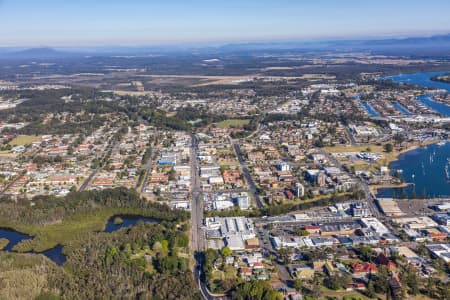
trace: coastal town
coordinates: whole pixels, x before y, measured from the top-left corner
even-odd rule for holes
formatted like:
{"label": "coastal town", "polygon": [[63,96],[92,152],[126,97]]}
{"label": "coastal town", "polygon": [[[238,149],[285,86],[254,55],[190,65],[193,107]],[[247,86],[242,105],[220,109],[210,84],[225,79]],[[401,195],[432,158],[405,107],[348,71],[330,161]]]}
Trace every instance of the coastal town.
{"label": "coastal town", "polygon": [[[20,202],[29,199],[31,207],[43,199],[64,199],[74,194],[128,189],[148,203],[160,203],[174,210],[190,212],[188,257],[202,296],[207,299],[226,299],[238,283],[265,282],[284,299],[320,299],[331,296],[340,299],[420,299],[419,295],[443,299],[450,297],[448,282],[450,256],[449,123],[448,90],[434,87],[429,73],[421,73],[426,83],[409,81],[408,75],[388,76],[380,72],[363,72],[352,78],[309,74],[293,78],[282,76],[256,76],[215,79],[231,85],[233,89],[223,89],[210,77],[186,78],[190,84],[207,86],[212,90],[186,93],[151,90],[152,80],[135,79],[131,82],[108,83],[103,92],[90,94],[67,87],[65,75],[52,76],[51,84],[42,85],[42,78],[29,78],[24,82],[0,82],[0,131],[0,190],[3,202]],[[40,111],[33,104],[29,91],[39,91],[48,99],[64,103],[65,108],[52,107],[47,111]],[[289,90],[281,95],[261,95],[261,89],[274,83],[289,86]],[[9,252],[19,248],[21,241],[7,241]],[[386,56],[384,63],[399,63]],[[165,76],[160,81],[182,80]],[[333,59],[321,57],[322,62],[332,63]],[[357,60],[357,55],[346,59]]]}

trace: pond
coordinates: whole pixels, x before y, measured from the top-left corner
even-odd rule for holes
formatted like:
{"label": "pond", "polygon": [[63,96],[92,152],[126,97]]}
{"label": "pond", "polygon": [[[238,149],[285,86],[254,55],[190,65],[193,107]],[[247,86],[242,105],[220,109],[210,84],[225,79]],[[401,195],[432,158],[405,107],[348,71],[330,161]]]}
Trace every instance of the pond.
{"label": "pond", "polygon": [[[157,220],[150,218],[139,216],[132,216],[118,215],[110,218],[108,221],[104,232],[110,233],[118,230],[122,228],[133,226],[139,222],[155,223],[159,223]],[[119,224],[115,224],[114,220],[118,217],[123,221]]]}
{"label": "pond", "polygon": [[12,230],[8,229],[0,229],[0,238],[4,238],[8,240],[9,240],[9,244],[2,250],[4,251],[11,252],[15,245],[22,241],[31,239],[32,237],[28,235]]}
{"label": "pond", "polygon": [[[9,240],[9,244],[1,250],[8,252],[13,252],[13,248],[19,243],[23,241],[32,239],[32,237],[26,234],[21,233],[10,229],[0,229],[0,238],[4,238]],[[66,260],[66,258],[62,251],[63,246],[59,245],[51,249],[41,253],[46,256],[57,264],[62,265]]]}

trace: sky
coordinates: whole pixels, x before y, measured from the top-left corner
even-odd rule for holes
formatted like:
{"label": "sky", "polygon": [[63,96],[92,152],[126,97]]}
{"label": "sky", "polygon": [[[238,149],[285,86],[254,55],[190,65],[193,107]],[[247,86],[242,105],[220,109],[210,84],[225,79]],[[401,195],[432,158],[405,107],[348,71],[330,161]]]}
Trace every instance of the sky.
{"label": "sky", "polygon": [[138,45],[199,44],[283,40],[303,40],[337,38],[371,38],[441,34],[450,32],[450,0],[275,0],[83,0],[0,0],[0,46],[67,46]]}

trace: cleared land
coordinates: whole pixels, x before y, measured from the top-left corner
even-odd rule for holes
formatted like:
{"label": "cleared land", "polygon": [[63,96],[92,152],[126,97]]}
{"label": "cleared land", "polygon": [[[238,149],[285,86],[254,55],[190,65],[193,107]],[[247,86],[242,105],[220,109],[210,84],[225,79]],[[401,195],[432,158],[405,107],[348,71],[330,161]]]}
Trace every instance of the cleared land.
{"label": "cleared land", "polygon": [[10,145],[15,146],[20,146],[30,144],[34,142],[35,141],[39,140],[39,136],[20,135],[18,136],[10,142]]}
{"label": "cleared land", "polygon": [[244,126],[249,124],[250,122],[250,120],[246,119],[227,119],[229,120],[225,120],[219,123],[217,123],[217,126],[220,128],[231,128],[229,127],[241,128]]}
{"label": "cleared land", "polygon": [[369,152],[381,154],[382,158],[377,161],[374,165],[379,166],[388,166],[393,161],[397,160],[400,155],[420,147],[435,143],[437,141],[430,141],[432,140],[421,143],[417,142],[412,143],[404,144],[400,151],[395,149],[389,153],[385,152],[383,146],[376,145],[354,146],[341,146],[325,147],[324,150],[331,153],[361,152]]}
{"label": "cleared land", "polygon": [[15,158],[17,155],[11,152],[7,151],[0,151],[0,158]]}

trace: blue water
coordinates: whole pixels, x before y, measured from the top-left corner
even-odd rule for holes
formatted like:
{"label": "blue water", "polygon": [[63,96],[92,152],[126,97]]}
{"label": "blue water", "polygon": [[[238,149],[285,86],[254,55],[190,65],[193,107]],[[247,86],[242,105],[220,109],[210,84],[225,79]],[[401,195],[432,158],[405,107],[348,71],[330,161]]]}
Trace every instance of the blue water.
{"label": "blue water", "polygon": [[400,112],[405,115],[411,115],[411,112],[402,105],[400,103],[396,102],[392,103],[395,108]]}
{"label": "blue water", "polygon": [[450,117],[450,106],[446,104],[440,102],[434,101],[432,97],[434,95],[432,94],[425,94],[427,95],[422,95],[415,98],[420,102],[425,105],[444,116],[449,117]]}
{"label": "blue water", "polygon": [[[392,162],[390,167],[393,174],[396,170],[403,170],[401,176],[405,182],[414,184],[404,189],[409,198],[415,189],[416,196],[420,198],[424,195],[428,198],[433,198],[450,197],[450,177],[448,180],[445,170],[447,164],[450,173],[450,143],[444,145],[439,145],[435,144],[413,150],[401,155],[397,161]],[[378,197],[395,197],[399,198],[402,194],[402,188],[397,189],[385,189],[379,190]]]}
{"label": "blue water", "polygon": [[[431,80],[432,77],[449,73],[450,72],[421,72],[423,73],[403,74],[397,75],[384,77],[384,79],[389,79],[394,82],[401,83],[406,83],[428,88],[432,88],[444,90],[450,92],[450,83],[439,82]],[[433,94],[427,94],[422,96],[416,97],[416,100],[420,102],[435,111],[446,117],[450,117],[450,106],[446,104],[437,102],[432,99]]]}
{"label": "blue water", "polygon": [[[14,247],[19,243],[23,241],[32,239],[32,237],[28,235],[12,230],[8,229],[0,229],[0,238],[5,238],[9,240],[9,244],[2,250],[8,252],[12,252]],[[56,263],[56,264],[60,265],[65,262],[66,258],[62,252],[62,246],[58,246],[51,249],[42,253],[42,254],[46,256]]]}
{"label": "blue water", "polygon": [[364,102],[362,101],[361,103],[366,110],[369,114],[370,115],[375,117],[379,117],[380,115],[381,114],[377,112],[368,102]]}
{"label": "blue water", "polygon": [[31,239],[31,236],[12,230],[6,229],[0,229],[0,238],[4,238],[9,240],[9,244],[2,250],[4,251],[11,252],[15,245],[22,241]]}
{"label": "blue water", "polygon": [[[450,197],[450,182],[447,178],[445,167],[447,165],[450,173],[450,142],[442,146],[436,145],[430,145],[426,147],[416,149],[400,156],[398,160],[391,163],[390,165],[392,172],[399,169],[404,171],[400,174],[406,182],[414,184],[404,189],[408,197],[411,196],[414,190],[418,198],[424,195],[428,198],[438,197]],[[403,74],[385,77],[385,79],[390,79],[395,82],[402,83],[406,83],[428,88],[432,88],[444,90],[450,93],[450,84],[431,80],[431,77],[448,73],[450,72],[422,72],[424,73]],[[446,104],[437,102],[432,99],[433,94],[429,94],[431,93],[416,97],[416,100],[444,116],[450,117],[450,106]],[[378,196],[383,197],[402,196],[403,189],[383,189],[379,191]]]}
{"label": "blue water", "polygon": [[450,84],[442,82],[439,82],[431,80],[432,77],[445,74],[450,73],[449,71],[445,71],[441,72],[425,72],[409,74],[402,74],[391,76],[387,76],[383,79],[389,79],[395,82],[402,83],[406,83],[415,85],[423,87],[433,88],[447,90],[445,91],[450,92]]}
{"label": "blue water", "polygon": [[138,216],[118,216],[121,217],[123,221],[121,224],[117,224],[119,225],[114,224],[114,220],[117,216],[114,216],[108,220],[105,230],[105,232],[111,233],[112,232],[119,230],[119,229],[132,226],[140,222],[159,223],[155,219]]}
{"label": "blue water", "polygon": [[66,261],[66,257],[62,252],[63,246],[61,245],[59,245],[55,247],[42,253],[42,254],[46,256],[60,266]]}

